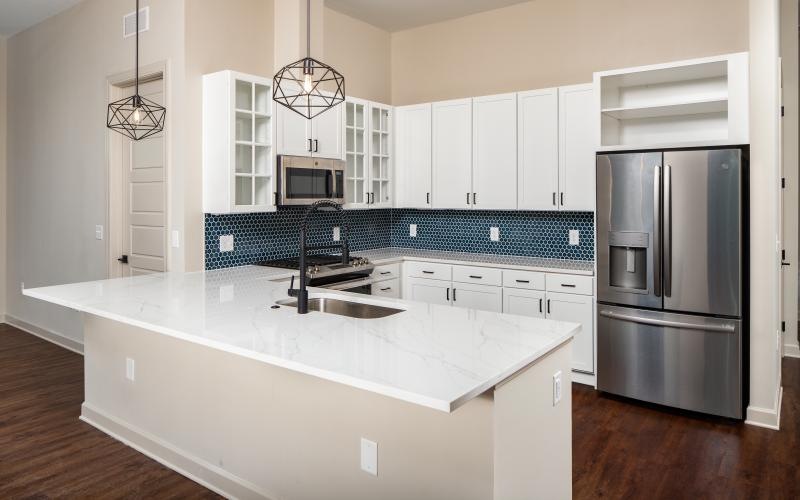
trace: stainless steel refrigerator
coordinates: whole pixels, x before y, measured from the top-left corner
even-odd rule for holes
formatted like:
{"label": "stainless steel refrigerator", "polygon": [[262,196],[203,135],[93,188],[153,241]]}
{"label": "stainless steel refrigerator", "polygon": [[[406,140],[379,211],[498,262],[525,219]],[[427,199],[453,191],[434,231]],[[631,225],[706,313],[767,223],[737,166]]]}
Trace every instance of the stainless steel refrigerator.
{"label": "stainless steel refrigerator", "polygon": [[744,345],[746,226],[745,155],[742,149],[713,149],[597,155],[597,315],[598,357],[597,382],[599,390],[668,406],[742,419],[745,400],[746,365]]}

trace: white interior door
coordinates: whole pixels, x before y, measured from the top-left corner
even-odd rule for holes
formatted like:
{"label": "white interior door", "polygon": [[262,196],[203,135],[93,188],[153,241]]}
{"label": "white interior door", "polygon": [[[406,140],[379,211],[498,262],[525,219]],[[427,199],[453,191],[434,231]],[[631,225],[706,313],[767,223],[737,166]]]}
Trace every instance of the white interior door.
{"label": "white interior door", "polygon": [[480,209],[517,209],[517,94],[511,93],[501,95],[485,96],[473,99],[473,177],[474,207]]}
{"label": "white interior door", "polygon": [[[119,178],[123,184],[121,191],[122,210],[121,228],[112,228],[112,232],[117,232],[121,237],[121,254],[127,257],[127,263],[122,263],[120,270],[121,276],[129,276],[166,271],[166,225],[167,221],[166,204],[166,181],[164,131],[139,141],[123,140],[121,167],[123,171]],[[162,105],[164,101],[163,79],[140,84],[140,95]],[[132,87],[128,92],[130,96],[133,92]]]}
{"label": "white interior door", "polygon": [[472,207],[472,190],[472,99],[461,99],[449,101],[433,103],[433,127],[432,138],[433,160],[432,164],[433,174],[433,208],[467,209]]}

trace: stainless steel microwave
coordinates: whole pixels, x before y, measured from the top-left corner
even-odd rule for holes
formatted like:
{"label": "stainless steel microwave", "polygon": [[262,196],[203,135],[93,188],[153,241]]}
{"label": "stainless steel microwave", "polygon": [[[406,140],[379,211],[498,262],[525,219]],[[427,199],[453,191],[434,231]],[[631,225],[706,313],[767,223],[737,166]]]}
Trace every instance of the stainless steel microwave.
{"label": "stainless steel microwave", "polygon": [[277,179],[279,188],[278,205],[284,206],[291,205],[309,205],[319,200],[328,199],[341,204],[345,202],[344,184],[345,162],[341,160],[295,156],[279,155],[277,159]]}

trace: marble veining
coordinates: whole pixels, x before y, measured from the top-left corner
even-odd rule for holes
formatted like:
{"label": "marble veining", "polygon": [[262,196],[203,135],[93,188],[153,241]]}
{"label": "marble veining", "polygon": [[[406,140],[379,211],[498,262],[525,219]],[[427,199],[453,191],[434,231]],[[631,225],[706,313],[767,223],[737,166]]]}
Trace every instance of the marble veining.
{"label": "marble veining", "polygon": [[570,339],[581,327],[577,324],[407,301],[311,289],[313,296],[328,295],[347,296],[354,300],[401,308],[403,312],[386,318],[363,320],[316,312],[301,316],[291,307],[271,308],[275,301],[286,298],[286,284],[270,281],[286,276],[288,272],[254,266],[244,266],[210,271],[158,274],[38,288],[24,290],[24,295],[285,368],[442,411],[451,412],[474,397],[486,391]]}

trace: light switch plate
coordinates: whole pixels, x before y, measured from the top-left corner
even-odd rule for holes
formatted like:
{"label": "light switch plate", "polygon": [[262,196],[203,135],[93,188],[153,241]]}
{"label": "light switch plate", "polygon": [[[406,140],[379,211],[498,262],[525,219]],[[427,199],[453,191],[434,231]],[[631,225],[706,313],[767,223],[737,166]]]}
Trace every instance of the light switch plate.
{"label": "light switch plate", "polygon": [[417,237],[417,225],[415,224],[410,224],[409,229],[409,233],[410,237]]}
{"label": "light switch plate", "polygon": [[174,230],[172,231],[171,232],[171,246],[174,248],[180,248],[180,231],[178,230]]}
{"label": "light switch plate", "polygon": [[341,235],[339,226],[335,226],[334,228],[333,226],[333,240],[336,241],[340,241]]}
{"label": "light switch plate", "polygon": [[558,370],[553,376],[553,406],[555,406],[561,401],[562,395],[562,372]]}
{"label": "light switch plate", "polygon": [[378,476],[378,465],[377,458],[378,447],[377,443],[361,437],[361,469],[366,472],[375,476]]}
{"label": "light switch plate", "polygon": [[580,244],[579,231],[580,230],[569,230],[569,245],[572,246],[576,246]]}
{"label": "light switch plate", "polygon": [[223,235],[219,237],[219,248],[220,252],[230,252],[234,250],[234,235]]}
{"label": "light switch plate", "polygon": [[494,242],[498,242],[500,238],[499,227],[490,227],[490,240]]}
{"label": "light switch plate", "polygon": [[103,225],[96,225],[95,228],[95,238],[98,240],[103,240],[103,237],[104,229]]}
{"label": "light switch plate", "polygon": [[131,358],[126,358],[126,379],[130,381],[135,381],[135,361]]}

